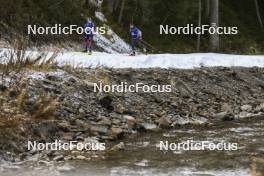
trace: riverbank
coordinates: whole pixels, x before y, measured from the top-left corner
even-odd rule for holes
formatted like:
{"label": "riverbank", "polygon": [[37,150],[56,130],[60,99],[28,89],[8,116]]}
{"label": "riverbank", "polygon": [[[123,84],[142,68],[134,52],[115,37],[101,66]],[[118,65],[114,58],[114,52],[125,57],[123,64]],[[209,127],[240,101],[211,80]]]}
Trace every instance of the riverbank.
{"label": "riverbank", "polygon": [[[17,175],[21,176],[36,175],[42,176],[49,175],[67,176],[71,175],[82,176],[88,175],[109,176],[107,175],[115,176],[124,175],[133,176],[137,175],[141,176],[150,175],[171,175],[188,176],[199,175],[222,176],[228,175],[251,176],[256,176],[263,175],[263,164],[264,150],[263,146],[264,142],[263,138],[264,132],[264,117],[249,118],[225,122],[219,122],[215,125],[203,127],[198,127],[194,128],[190,126],[184,126],[173,129],[163,130],[156,133],[138,133],[132,134],[121,140],[116,141],[116,143],[122,141],[124,146],[123,150],[105,153],[104,155],[94,155],[90,158],[80,157],[76,159],[60,161],[44,160],[37,153],[24,162],[6,163],[1,162],[0,166],[1,176],[7,176]],[[160,141],[166,141],[180,143],[187,141],[191,139],[197,143],[207,141],[210,143],[237,143],[238,149],[233,151],[229,150],[222,151],[214,150],[185,150],[181,149],[177,150],[159,151],[159,145]]]}
{"label": "riverbank", "polygon": [[[136,133],[149,132],[157,132],[163,129],[174,129],[183,126],[187,126],[195,128],[202,126],[210,126],[221,121],[229,121],[246,118],[263,116],[264,108],[264,68],[205,68],[190,70],[164,69],[108,69],[104,68],[88,69],[74,69],[65,67],[60,69],[56,68],[45,70],[33,70],[28,69],[18,73],[11,72],[3,77],[0,86],[1,90],[0,141],[1,149],[0,153],[3,159],[15,161],[22,161],[35,155],[45,160],[73,160],[77,159],[90,160],[92,156],[101,157],[106,153],[123,149],[122,140]],[[48,152],[27,151],[27,141],[48,142],[54,142],[55,140],[88,142],[86,141],[106,142],[106,151],[85,152],[83,151],[70,153],[60,152]],[[119,84],[124,81],[130,84],[142,83],[146,85],[172,85],[172,92],[166,93],[146,93],[142,92],[134,93],[104,93],[94,92],[94,83],[101,82],[105,85]]]}

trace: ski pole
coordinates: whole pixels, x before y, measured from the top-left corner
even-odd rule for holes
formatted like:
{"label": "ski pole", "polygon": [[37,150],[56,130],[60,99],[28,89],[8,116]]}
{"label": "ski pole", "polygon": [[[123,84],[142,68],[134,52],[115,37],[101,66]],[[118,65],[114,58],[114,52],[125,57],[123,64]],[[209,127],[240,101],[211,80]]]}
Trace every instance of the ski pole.
{"label": "ski pole", "polygon": [[140,41],[145,45],[149,47],[153,50],[158,52],[160,51],[153,46],[147,42],[142,39]]}

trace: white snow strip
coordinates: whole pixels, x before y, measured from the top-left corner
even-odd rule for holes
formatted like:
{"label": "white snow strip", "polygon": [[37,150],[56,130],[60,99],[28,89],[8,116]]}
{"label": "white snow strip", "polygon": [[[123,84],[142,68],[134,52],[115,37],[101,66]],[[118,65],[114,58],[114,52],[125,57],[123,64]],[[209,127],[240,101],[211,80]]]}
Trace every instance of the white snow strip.
{"label": "white snow strip", "polygon": [[94,36],[94,40],[97,46],[98,46],[104,50],[102,51],[106,51],[105,52],[114,54],[121,53],[126,53],[131,52],[131,47],[122,39],[108,26],[106,26],[107,30],[107,34],[108,38],[105,37],[105,36],[98,34]]}
{"label": "white snow strip", "polygon": [[[93,52],[92,56],[86,53],[78,52],[66,52],[58,54],[55,60],[60,66],[67,65],[71,65],[75,67],[90,67],[94,68],[99,66],[103,67],[116,68],[168,68],[187,69],[191,69],[203,67],[260,67],[264,68],[264,55],[235,55],[227,54],[205,53],[181,54],[159,54],[145,55],[141,54],[136,56],[129,56],[129,54],[111,54],[103,52]],[[8,63],[8,59],[10,55],[10,50],[1,48],[0,51],[0,63]],[[42,54],[36,51],[35,51],[29,51],[25,54],[33,59]],[[52,52],[49,52],[45,54],[47,59],[52,56]]]}
{"label": "white snow strip", "polygon": [[259,56],[251,55],[233,55],[227,54],[205,53],[183,54],[160,54],[146,55],[130,56],[127,54],[112,54],[96,52],[90,55],[83,53],[73,52],[69,52],[61,55],[57,57],[57,61],[59,65],[70,64],[76,67],[95,67],[100,66],[114,68],[167,68],[190,69],[202,67],[216,67],[220,66],[227,67],[264,67],[264,56],[258,55]]}
{"label": "white snow strip", "polygon": [[102,22],[107,22],[107,20],[103,13],[99,11],[96,11],[95,13],[95,17],[101,21]]}

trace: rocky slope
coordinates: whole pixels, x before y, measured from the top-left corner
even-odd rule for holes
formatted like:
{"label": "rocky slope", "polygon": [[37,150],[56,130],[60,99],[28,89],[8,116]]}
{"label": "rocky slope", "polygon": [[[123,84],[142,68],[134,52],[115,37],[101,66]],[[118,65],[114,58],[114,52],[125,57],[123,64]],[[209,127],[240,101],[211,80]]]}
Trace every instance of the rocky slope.
{"label": "rocky slope", "polygon": [[[261,116],[264,111],[264,69],[258,68],[205,68],[193,70],[161,69],[107,69],[103,68],[91,69],[80,69],[76,70],[64,67],[64,68],[45,71],[26,70],[22,73],[11,73],[0,81],[0,99],[1,103],[0,120],[0,156],[8,156],[16,160],[21,160],[36,153],[26,149],[27,141],[32,140],[49,142],[59,139],[67,141],[75,140],[84,141],[92,138],[100,141],[109,141],[119,139],[139,132],[154,131],[170,128],[178,128],[184,125],[190,125],[195,127],[211,125],[223,120],[233,120],[256,116]],[[106,84],[119,84],[124,81],[130,84],[142,83],[150,85],[165,85],[169,84],[173,87],[171,93],[95,93],[93,84],[100,81]],[[59,154],[44,154],[56,159]],[[109,145],[106,149],[110,149],[113,145]],[[20,155],[15,155],[11,153],[20,153]]]}

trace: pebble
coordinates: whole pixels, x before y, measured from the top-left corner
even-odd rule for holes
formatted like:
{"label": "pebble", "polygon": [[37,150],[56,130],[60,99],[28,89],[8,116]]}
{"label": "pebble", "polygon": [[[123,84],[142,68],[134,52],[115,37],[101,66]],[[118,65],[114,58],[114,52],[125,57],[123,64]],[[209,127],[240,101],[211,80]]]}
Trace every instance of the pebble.
{"label": "pebble", "polygon": [[243,111],[251,112],[250,111],[252,110],[252,106],[250,105],[244,105],[239,108]]}
{"label": "pebble", "polygon": [[55,157],[54,156],[53,161],[63,161],[64,160],[64,156],[63,155],[59,155]]}
{"label": "pebble", "polygon": [[85,156],[79,155],[76,157],[76,159],[81,160],[85,160],[87,158]]}
{"label": "pebble", "polygon": [[120,143],[114,146],[109,150],[112,151],[118,151],[126,149],[125,148],[125,146],[124,142],[120,142]]}

